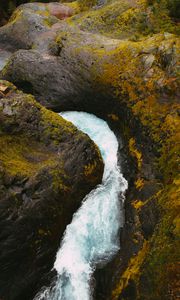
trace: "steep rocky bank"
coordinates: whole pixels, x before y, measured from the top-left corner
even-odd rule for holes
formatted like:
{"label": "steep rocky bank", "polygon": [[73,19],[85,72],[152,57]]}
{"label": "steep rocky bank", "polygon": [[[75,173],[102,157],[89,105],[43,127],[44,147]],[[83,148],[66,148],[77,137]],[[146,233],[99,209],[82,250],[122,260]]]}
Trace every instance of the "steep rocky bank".
{"label": "steep rocky bank", "polygon": [[[105,268],[96,272],[97,284],[96,299],[138,299],[147,300],[174,299],[178,297],[178,279],[177,275],[178,261],[178,238],[179,234],[178,207],[179,179],[178,171],[179,137],[179,108],[178,75],[179,45],[178,4],[174,0],[170,8],[169,1],[125,1],[107,1],[105,5],[91,1],[81,1],[69,4],[74,10],[75,15],[61,22],[47,10],[43,4],[27,4],[17,9],[7,25],[0,29],[1,48],[6,49],[11,46],[10,50],[13,54],[1,73],[1,78],[6,79],[16,84],[19,88],[36,96],[37,100],[47,107],[55,111],[66,110],[82,110],[95,113],[108,121],[114,129],[117,135],[122,137],[123,144],[120,150],[127,161],[124,165],[124,173],[129,180],[129,189],[125,206],[126,221],[121,237],[122,249],[112,262]],[[98,4],[89,9],[90,4]]]}
{"label": "steep rocky bank", "polygon": [[0,80],[0,146],[0,213],[1,235],[0,246],[1,250],[0,259],[1,270],[0,277],[0,299],[32,299],[32,295],[44,284],[48,282],[50,277],[49,273],[53,266],[55,255],[59,246],[60,240],[67,225],[71,220],[73,214],[79,206],[84,196],[97,184],[101,182],[103,170],[103,164],[98,149],[87,136],[79,131],[70,123],[39,105],[32,96],[18,91],[12,84]]}

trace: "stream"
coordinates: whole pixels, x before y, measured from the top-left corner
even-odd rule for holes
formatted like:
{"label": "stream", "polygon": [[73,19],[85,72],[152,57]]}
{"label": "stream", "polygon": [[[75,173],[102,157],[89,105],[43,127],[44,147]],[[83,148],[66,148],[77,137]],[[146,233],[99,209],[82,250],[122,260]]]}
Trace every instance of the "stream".
{"label": "stream", "polygon": [[64,112],[59,115],[71,122],[90,137],[99,147],[104,163],[104,170],[102,182],[83,199],[82,205],[74,215],[71,224],[67,226],[66,230],[59,249],[57,253],[54,265],[58,275],[56,281],[52,287],[44,289],[33,299],[38,300],[46,299],[47,300],[89,300],[93,299],[93,274],[96,267],[101,266],[111,260],[120,247],[119,236],[119,231],[123,224],[123,209],[124,195],[128,185],[121,172],[120,166],[118,164],[118,142],[116,137],[104,120],[100,119],[93,115],[82,112]]}

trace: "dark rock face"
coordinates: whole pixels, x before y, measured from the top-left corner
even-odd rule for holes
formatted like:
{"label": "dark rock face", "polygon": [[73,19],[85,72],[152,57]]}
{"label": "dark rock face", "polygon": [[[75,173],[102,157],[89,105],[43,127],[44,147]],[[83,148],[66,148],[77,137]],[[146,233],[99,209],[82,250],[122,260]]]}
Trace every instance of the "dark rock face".
{"label": "dark rock face", "polygon": [[[11,81],[15,83],[18,87],[26,91],[26,87],[29,87],[29,92],[33,93],[38,99],[43,104],[47,107],[52,108],[55,110],[58,110],[69,107],[70,108],[77,107],[77,103],[80,98],[80,94],[87,93],[90,88],[89,84],[85,82],[84,78],[80,74],[77,77],[77,70],[73,71],[73,65],[70,65],[68,69],[66,62],[59,58],[48,54],[42,54],[37,51],[33,50],[18,50],[13,56],[13,62],[9,64],[9,70],[5,77],[11,77]],[[12,66],[16,66],[15,68]]]}
{"label": "dark rock face", "polygon": [[[61,238],[67,224],[71,221],[72,215],[77,209],[85,195],[97,184],[101,181],[103,170],[103,164],[98,149],[85,134],[81,133],[70,123],[36,103],[33,97],[16,90],[14,86],[1,80],[0,85],[1,92],[0,97],[0,142],[1,146],[0,153],[0,225],[1,229],[0,238],[0,264],[1,268],[0,279],[0,299],[32,299],[33,294],[44,284],[48,282],[49,277],[48,273],[52,268],[55,255],[60,243]],[[85,166],[90,167],[90,171],[85,173]]]}
{"label": "dark rock face", "polygon": [[[91,71],[97,59],[95,52],[102,48],[109,50],[114,49],[118,42],[114,41],[109,43],[109,39],[87,33],[79,30],[68,25],[64,22],[60,22],[57,18],[48,13],[46,6],[42,4],[26,4],[18,8],[14,13],[9,23],[0,29],[1,48],[6,49],[7,45],[11,45],[13,54],[8,64],[1,74],[1,78],[14,82],[17,86],[27,92],[26,88],[28,85],[28,92],[33,93],[40,102],[47,107],[57,111],[68,109],[83,109],[87,111],[91,101],[92,106],[96,105],[101,112],[103,103],[106,97],[106,92],[102,95],[98,93],[95,95],[94,91],[95,79],[98,66],[95,67],[95,75]],[[92,53],[85,50],[92,49]]]}

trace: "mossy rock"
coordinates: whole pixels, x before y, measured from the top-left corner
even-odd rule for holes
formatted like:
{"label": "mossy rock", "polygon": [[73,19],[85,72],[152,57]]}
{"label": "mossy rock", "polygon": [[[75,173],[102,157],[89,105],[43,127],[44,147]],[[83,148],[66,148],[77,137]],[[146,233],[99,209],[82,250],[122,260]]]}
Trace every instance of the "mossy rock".
{"label": "mossy rock", "polygon": [[[33,96],[18,91],[16,87],[6,81],[0,81],[0,202],[1,246],[0,264],[3,271],[0,275],[0,297],[11,299],[30,299],[44,283],[47,279],[47,275],[53,267],[53,261],[63,233],[73,214],[79,206],[84,196],[101,181],[103,170],[103,163],[98,149],[88,136],[79,131],[71,124],[53,112],[49,111],[36,102]],[[86,150],[88,147],[88,155]]]}
{"label": "mossy rock", "polygon": [[[131,171],[129,190],[126,201],[126,211],[127,219],[124,227],[122,249],[112,264],[99,275],[101,279],[105,277],[107,284],[102,284],[99,295],[105,293],[102,297],[112,299],[143,299],[152,300],[168,299],[169,295],[177,296],[177,279],[175,275],[177,260],[176,250],[178,242],[179,230],[177,211],[179,188],[179,181],[177,165],[179,158],[179,146],[176,142],[179,138],[179,100],[178,89],[179,31],[178,19],[171,10],[168,1],[122,1],[107,1],[101,6],[92,6],[63,22],[59,22],[43,27],[43,32],[39,34],[33,27],[33,22],[28,22],[27,32],[33,31],[34,36],[28,46],[23,36],[17,35],[16,51],[8,63],[1,73],[1,77],[16,83],[19,87],[36,95],[39,102],[54,110],[83,110],[95,113],[109,121],[124,138],[128,155],[133,164]],[[17,18],[0,31],[0,36],[12,39],[12,28],[18,29],[18,22]],[[30,20],[44,18],[42,13],[31,10]],[[87,164],[84,170],[86,176],[93,169],[92,165]],[[69,5],[79,8],[80,1]],[[44,134],[49,141],[49,128]],[[61,187],[62,181],[54,186]],[[24,15],[27,8],[24,5]],[[56,130],[52,133],[56,137]],[[44,229],[40,228],[41,235]],[[45,45],[40,44],[42,40]]]}
{"label": "mossy rock", "polygon": [[79,16],[73,16],[69,22],[72,24],[78,25],[81,29],[96,33],[101,33],[107,36],[117,38],[138,40],[142,37],[151,34],[163,32],[179,33],[179,25],[178,21],[180,17],[179,14],[179,3],[175,0],[171,1],[167,0],[153,1],[149,1],[143,0],[139,1],[133,0],[134,1],[124,0],[115,0],[111,1],[105,1],[103,5],[87,11]]}
{"label": "mossy rock", "polygon": [[[38,1],[30,0],[29,1],[23,0],[1,0],[0,2],[1,8],[1,12],[0,17],[2,18],[0,24],[0,25],[4,25],[7,21],[10,16],[17,7],[22,4],[29,2],[36,2]],[[45,1],[40,1],[42,2],[46,2],[44,3],[50,2],[52,1],[43,0]]]}

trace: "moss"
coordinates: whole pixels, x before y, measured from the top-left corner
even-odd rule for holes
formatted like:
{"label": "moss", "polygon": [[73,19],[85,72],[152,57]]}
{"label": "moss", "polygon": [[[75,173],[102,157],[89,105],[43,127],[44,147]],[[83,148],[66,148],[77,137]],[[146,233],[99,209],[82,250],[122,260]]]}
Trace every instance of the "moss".
{"label": "moss", "polygon": [[72,8],[74,13],[72,14],[76,14],[80,13],[81,9],[82,9],[80,5],[79,1],[72,1],[74,2],[65,3],[65,5],[66,5],[71,8]]}
{"label": "moss", "polygon": [[65,193],[70,191],[71,189],[72,188],[64,183],[64,182],[67,178],[67,176],[64,170],[63,165],[61,162],[61,168],[58,167],[58,170],[57,168],[52,170],[50,173],[52,175],[53,179],[53,188],[54,190],[59,192],[60,193]]}
{"label": "moss", "polygon": [[137,281],[140,275],[140,271],[139,273],[142,264],[146,256],[149,246],[147,241],[144,241],[144,243],[142,249],[138,252],[136,256],[131,258],[131,260],[130,260],[127,268],[123,274],[122,275],[120,281],[117,285],[112,294],[111,300],[118,300],[121,293],[124,288],[127,287],[127,286],[130,280]]}
{"label": "moss", "polygon": [[138,178],[135,182],[135,187],[139,190],[141,190],[143,188],[144,184],[144,179],[142,178]]}
{"label": "moss", "polygon": [[132,201],[134,202],[132,203],[134,208],[136,209],[140,209],[144,204],[145,203],[140,200],[134,200],[136,201]]}
{"label": "moss", "polygon": [[[176,36],[170,35],[167,39],[162,35],[158,35],[138,43],[126,41],[121,42],[118,48],[105,54],[109,56],[110,61],[108,64],[108,57],[104,63],[102,74],[98,75],[96,79],[105,85],[114,90],[114,97],[121,99],[126,99],[126,104],[131,110],[134,116],[138,117],[141,123],[145,128],[149,128],[149,133],[151,138],[156,144],[161,157],[159,160],[160,169],[167,173],[166,178],[170,177],[170,173],[174,174],[178,170],[175,166],[178,156],[179,147],[176,142],[179,135],[179,117],[177,113],[179,106],[177,92],[178,81],[175,69],[171,71],[171,64],[174,64],[173,57],[178,54],[178,48],[179,42]],[[135,142],[132,138],[129,143],[130,151],[136,157],[139,168],[141,165],[142,156],[135,146]],[[163,57],[166,56],[166,48],[172,57],[169,61],[165,69],[162,62]],[[155,54],[152,61],[148,54],[143,54],[144,51],[148,53],[148,49],[154,49]],[[169,98],[161,104],[162,92]],[[104,54],[103,50],[98,55],[103,58]],[[168,162],[167,166],[164,161]],[[148,72],[152,69],[152,73]],[[167,160],[167,155],[169,156]]]}
{"label": "moss", "polygon": [[47,18],[43,20],[43,24],[48,27],[53,27],[51,26],[55,23],[53,22],[51,22],[53,21],[49,18]]}
{"label": "moss", "polygon": [[[61,140],[65,131],[67,135],[68,133],[71,135],[75,133],[77,134],[77,138],[81,136],[82,135],[79,131],[79,135],[76,128],[69,122],[65,120],[60,116],[57,115],[57,114],[42,107],[41,108],[41,125],[42,125],[44,129],[43,133],[44,137],[51,138],[52,141],[53,139],[54,144],[58,144]],[[61,135],[60,133],[61,131]]]}
{"label": "moss", "polygon": [[159,202],[163,210],[162,218],[152,238],[151,243],[151,247],[149,252],[144,263],[143,274],[147,279],[148,285],[152,287],[148,289],[148,295],[144,290],[140,289],[141,293],[145,299],[155,299],[159,300],[168,298],[168,294],[172,294],[176,298],[177,294],[178,296],[177,287],[176,277],[177,271],[177,267],[179,260],[179,254],[177,250],[180,246],[179,239],[180,229],[175,225],[179,225],[177,221],[179,219],[178,212],[178,200],[180,196],[179,186],[174,183],[164,189],[159,198]]}
{"label": "moss", "polygon": [[98,1],[96,0],[80,0],[79,2],[78,0],[80,8],[82,11],[87,10],[97,4]]}
{"label": "moss", "polygon": [[[112,1],[107,1],[107,3],[97,10],[98,9],[92,9],[88,11],[83,14],[78,18],[72,18],[72,21],[77,24],[84,30],[101,33],[116,38],[131,38],[137,40],[141,37],[156,33],[162,32],[166,32],[179,33],[179,25],[171,19],[171,15],[169,12],[170,7],[168,5],[166,0],[162,1],[156,1],[150,4],[145,0],[138,1],[118,0]],[[85,9],[87,8],[85,5]]]}
{"label": "moss", "polygon": [[14,10],[16,11],[14,12],[9,20],[8,25],[10,25],[11,23],[11,25],[16,23],[22,16],[22,10],[20,9],[16,9],[18,10]]}
{"label": "moss", "polygon": [[[134,156],[136,158],[137,162],[138,169],[141,169],[142,163],[142,154],[136,147],[136,143],[134,138],[131,138],[129,141],[129,150],[132,156]],[[142,185],[142,180],[141,183],[139,187],[143,186]],[[137,184],[139,183],[138,181]]]}
{"label": "moss", "polygon": [[[178,248],[179,226],[178,210],[179,188],[178,166],[180,149],[177,142],[179,139],[180,125],[178,112],[180,107],[178,101],[178,71],[176,67],[180,47],[178,38],[175,34],[179,32],[179,26],[174,17],[168,1],[164,0],[132,1],[109,1],[102,8],[93,9],[94,1],[86,1],[72,4],[79,10],[90,10],[70,18],[67,22],[72,25],[77,24],[81,29],[104,34],[113,38],[122,38],[118,41],[109,40],[117,44],[108,51],[107,47],[101,48],[95,43],[90,46],[79,44],[75,54],[80,58],[81,51],[94,57],[99,68],[93,67],[89,69],[97,85],[104,87],[112,92],[114,97],[120,105],[124,104],[131,113],[134,120],[138,121],[146,138],[151,140],[154,149],[148,149],[157,158],[153,167],[162,178],[155,181],[161,180],[162,189],[156,196],[155,200],[161,208],[161,218],[152,237],[144,245],[135,258],[133,256],[113,293],[112,299],[118,299],[130,280],[134,280],[140,299],[156,300],[165,299],[168,287],[172,291],[176,286],[175,280],[171,278],[176,268],[178,257],[176,249]],[[124,129],[124,134],[129,140],[129,153],[136,160],[139,174],[134,184],[139,193],[144,186],[142,165],[143,147],[141,148],[132,134],[133,126],[128,124]],[[55,144],[61,140],[59,133],[59,128],[66,128],[66,124],[54,114],[42,109],[41,124],[46,138],[52,137]],[[54,188],[65,192],[68,188],[59,177],[66,177],[62,165],[62,170],[52,172]],[[138,213],[150,199],[143,203],[138,196],[132,204]],[[84,167],[84,174],[90,178],[96,165],[91,163]],[[147,292],[142,289],[141,275],[147,278]],[[108,116],[112,121],[121,122],[114,112]],[[70,35],[62,32],[57,38],[57,43],[61,45],[63,36]],[[75,129],[68,124],[67,130],[70,138]]]}
{"label": "moss", "polygon": [[[161,184],[163,187],[160,193],[157,195],[156,200],[161,208],[161,219],[153,236],[149,249],[146,253],[143,261],[140,262],[138,272],[146,276],[151,283],[147,289],[147,294],[145,295],[141,288],[141,279],[136,285],[136,289],[140,295],[141,299],[162,299],[167,291],[163,286],[167,286],[168,278],[172,275],[172,271],[177,263],[177,255],[173,255],[178,246],[178,242],[173,243],[173,239],[177,239],[179,232],[177,211],[179,195],[178,188],[178,168],[180,148],[178,143],[180,128],[180,120],[178,112],[180,108],[178,100],[178,75],[177,64],[179,52],[179,40],[177,36],[169,34],[157,34],[150,37],[141,39],[137,42],[126,40],[120,41],[118,46],[112,50],[102,49],[96,52],[100,68],[99,74],[95,73],[93,68],[95,80],[100,86],[104,87],[112,92],[114,97],[120,105],[125,105],[131,111],[132,115],[140,124],[141,128],[147,139],[149,138],[153,147],[152,151],[155,156],[155,161],[152,166],[157,172],[161,174]],[[138,168],[139,176],[135,183],[136,188],[140,191],[144,184],[141,174],[142,170],[142,154],[132,134],[127,129],[127,138],[129,138],[129,153],[136,159]],[[120,290],[116,289],[116,298],[120,297],[122,290],[127,286],[120,283]],[[143,208],[142,202],[134,202],[134,207],[138,210]],[[142,265],[145,260],[146,265]],[[148,293],[152,294],[148,298]],[[143,150],[143,140],[142,145]]]}
{"label": "moss", "polygon": [[36,141],[32,141],[29,145],[29,139],[22,136],[17,136],[19,137],[8,135],[4,135],[4,134],[0,136],[0,160],[4,167],[10,175],[16,175],[18,174],[22,176],[31,176],[37,172],[42,168],[46,166],[50,166],[54,165],[55,161],[55,155],[49,151],[44,148],[41,144]]}

